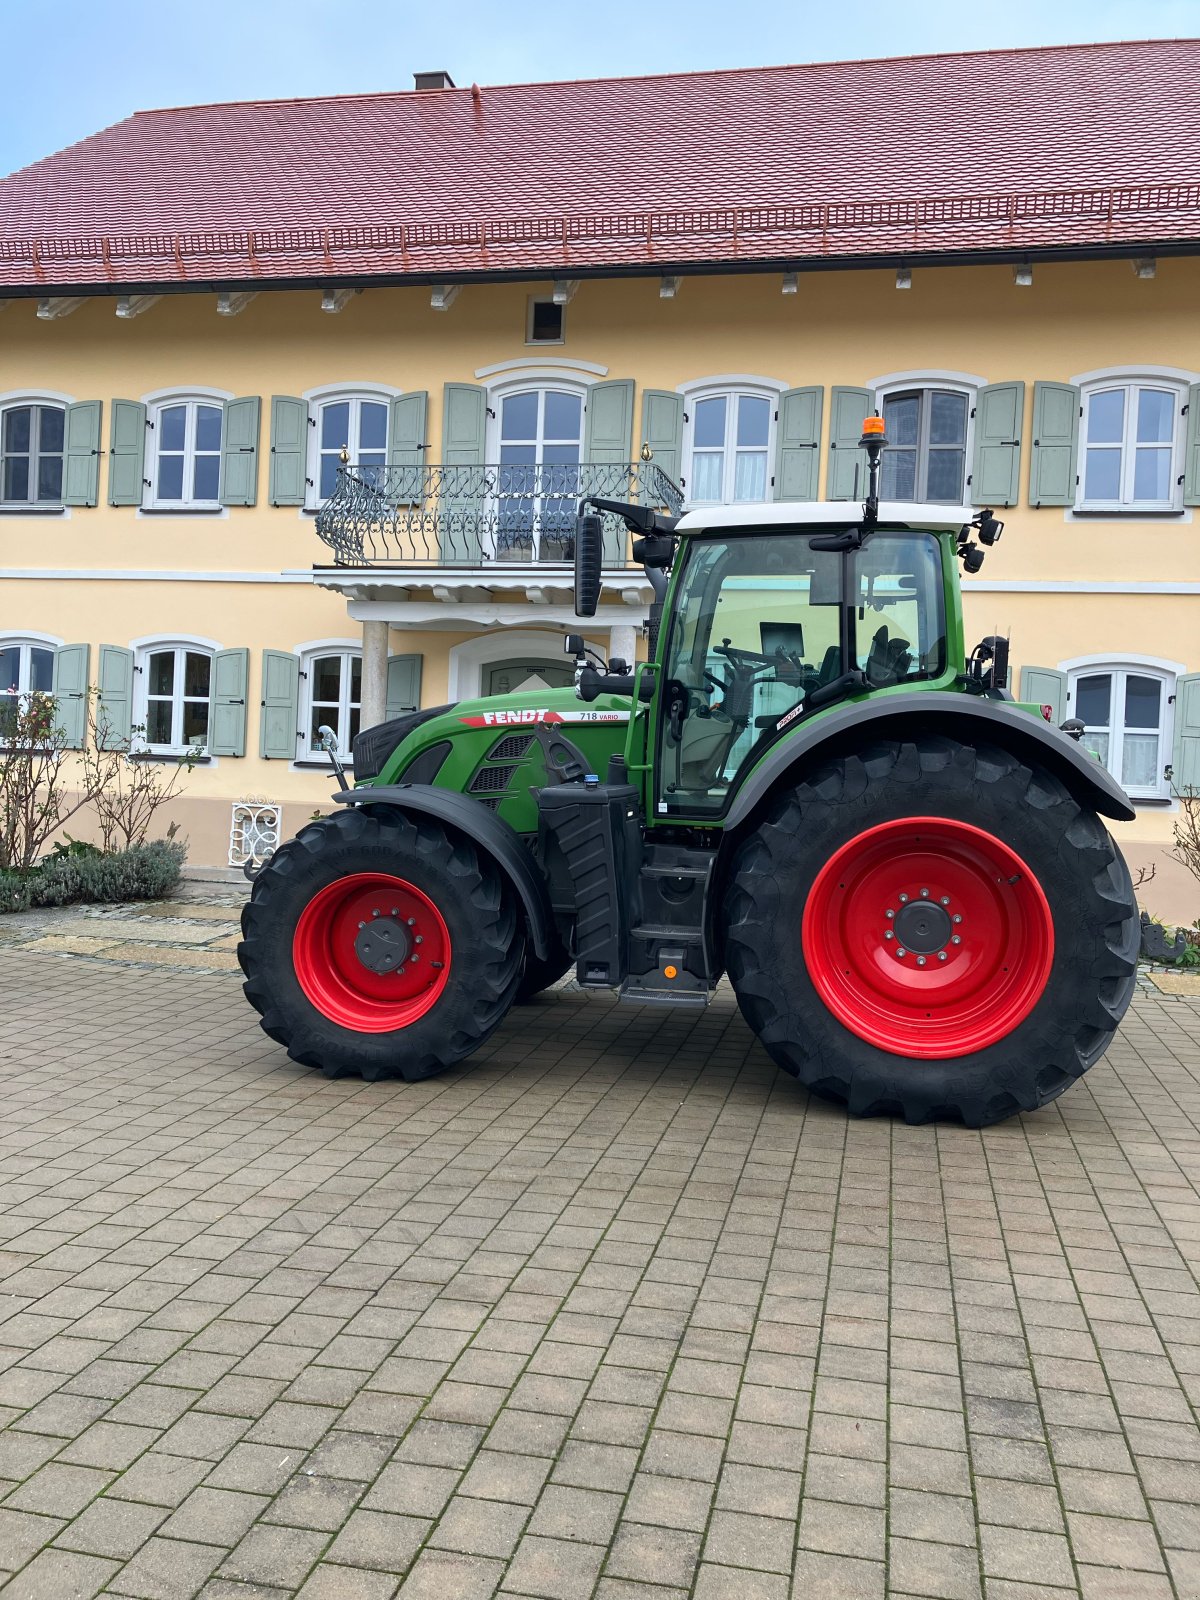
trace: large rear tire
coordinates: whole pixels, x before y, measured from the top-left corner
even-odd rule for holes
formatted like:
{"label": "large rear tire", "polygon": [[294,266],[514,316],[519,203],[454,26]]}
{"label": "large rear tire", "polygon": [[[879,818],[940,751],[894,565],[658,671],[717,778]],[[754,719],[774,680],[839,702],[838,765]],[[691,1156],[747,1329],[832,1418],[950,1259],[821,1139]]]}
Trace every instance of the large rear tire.
{"label": "large rear tire", "polygon": [[888,743],[827,763],[794,789],[781,792],[763,824],[743,842],[733,866],[726,903],[726,961],[742,1013],[774,1059],[813,1092],[843,1103],[853,1114],[895,1114],[914,1124],[945,1117],[980,1127],[1052,1101],[1102,1056],[1133,995],[1139,939],[1137,909],[1126,864],[1100,820],[1047,771],[1031,769],[1006,751],[931,738],[911,743]]}
{"label": "large rear tire", "polygon": [[238,949],[246,996],[261,1015],[263,1029],[295,1059],[336,1076],[427,1078],[466,1057],[488,1037],[510,1008],[523,967],[524,935],[512,896],[499,870],[470,843],[433,820],[379,807],[346,810],[312,823],[275,854],[258,876],[242,917],[243,939]]}

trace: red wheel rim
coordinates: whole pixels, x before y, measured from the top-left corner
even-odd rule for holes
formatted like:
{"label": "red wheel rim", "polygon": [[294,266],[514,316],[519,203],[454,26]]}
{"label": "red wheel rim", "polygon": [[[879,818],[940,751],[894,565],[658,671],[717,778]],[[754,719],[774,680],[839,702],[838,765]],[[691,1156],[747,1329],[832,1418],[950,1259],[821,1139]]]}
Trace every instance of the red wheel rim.
{"label": "red wheel rim", "polygon": [[[341,878],[318,892],[306,905],[297,923],[293,943],[293,964],[300,987],[317,1010],[341,1027],[364,1033],[381,1033],[407,1027],[431,1009],[445,988],[450,969],[451,943],[446,925],[433,900],[409,882],[385,873],[358,873]],[[395,963],[390,970],[379,970],[387,962]]]}
{"label": "red wheel rim", "polygon": [[961,1056],[985,1048],[1010,1034],[1037,1004],[1048,979],[1054,955],[1053,919],[1042,887],[1020,856],[995,836],[969,824],[942,818],[916,817],[880,824],[852,838],[821,868],[806,903],[801,929],[806,968],[824,1004],[850,1032],[890,1053],[924,1059]]}

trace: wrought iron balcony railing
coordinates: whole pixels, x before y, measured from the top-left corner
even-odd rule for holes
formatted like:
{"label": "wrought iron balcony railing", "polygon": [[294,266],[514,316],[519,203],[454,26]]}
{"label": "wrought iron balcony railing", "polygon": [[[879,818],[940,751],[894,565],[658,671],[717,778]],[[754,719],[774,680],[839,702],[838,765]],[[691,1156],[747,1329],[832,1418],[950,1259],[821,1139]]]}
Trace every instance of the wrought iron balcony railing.
{"label": "wrought iron balcony railing", "polygon": [[[404,467],[345,466],[339,472],[336,490],[316,514],[317,535],[334,551],[335,564],[353,566],[384,564],[437,568],[508,564],[554,564],[573,560],[575,518],[579,499],[589,496],[644,503],[677,515],[682,510],[683,492],[666,473],[651,463],[584,463],[437,465]],[[622,567],[630,562],[628,533],[619,518],[605,514],[605,564]]]}

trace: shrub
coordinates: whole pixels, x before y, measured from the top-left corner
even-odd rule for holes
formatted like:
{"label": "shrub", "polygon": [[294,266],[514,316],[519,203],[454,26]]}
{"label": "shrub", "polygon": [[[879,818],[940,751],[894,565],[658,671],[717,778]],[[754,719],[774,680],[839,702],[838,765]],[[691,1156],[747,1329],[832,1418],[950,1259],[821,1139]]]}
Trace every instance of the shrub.
{"label": "shrub", "polygon": [[68,851],[54,857],[28,874],[0,874],[0,912],[21,911],[33,906],[57,906],[80,902],[109,903],[161,898],[178,884],[187,846],[182,840],[167,838],[106,854]]}

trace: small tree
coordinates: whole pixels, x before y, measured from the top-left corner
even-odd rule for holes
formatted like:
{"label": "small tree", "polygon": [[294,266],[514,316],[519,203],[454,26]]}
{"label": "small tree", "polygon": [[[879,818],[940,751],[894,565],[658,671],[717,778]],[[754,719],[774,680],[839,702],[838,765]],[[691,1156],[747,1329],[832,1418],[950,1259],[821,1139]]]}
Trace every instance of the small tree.
{"label": "small tree", "polygon": [[[192,752],[171,763],[144,756],[132,748],[144,729],[134,727],[131,738],[113,739],[102,714],[96,719],[90,746],[82,756],[104,850],[129,849],[144,843],[155,815],[179,794],[181,781],[193,768],[198,757]],[[173,823],[168,838],[176,831]]]}
{"label": "small tree", "polygon": [[51,837],[80,811],[95,801],[102,775],[98,768],[89,772],[85,762],[74,762],[57,717],[53,696],[37,693],[7,697],[0,714],[0,868],[24,873],[34,866]]}
{"label": "small tree", "polygon": [[1174,847],[1171,853],[1200,884],[1200,789],[1190,788],[1183,791],[1176,791],[1180,804],[1180,810],[1173,826]]}

